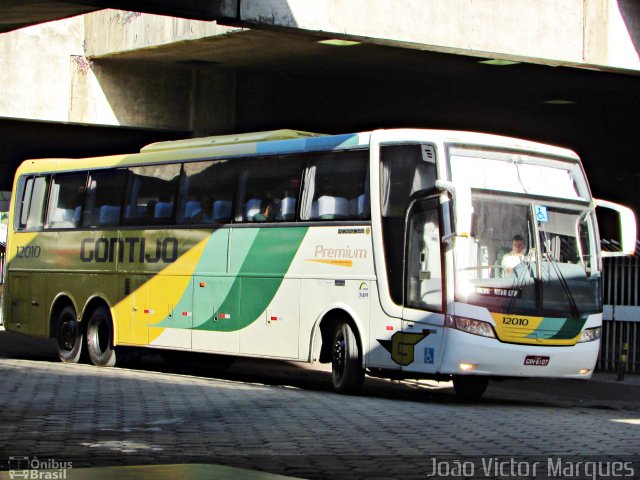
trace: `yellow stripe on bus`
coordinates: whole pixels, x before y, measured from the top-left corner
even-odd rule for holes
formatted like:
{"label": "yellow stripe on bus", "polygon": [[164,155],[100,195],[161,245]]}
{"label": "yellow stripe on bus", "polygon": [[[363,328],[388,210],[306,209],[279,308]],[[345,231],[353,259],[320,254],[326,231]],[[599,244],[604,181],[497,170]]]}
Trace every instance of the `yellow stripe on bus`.
{"label": "yellow stripe on bus", "polygon": [[155,340],[164,332],[165,328],[150,326],[163,320],[169,313],[169,306],[176,306],[186,291],[199,260],[210,237],[206,237],[174,262],[170,264],[159,273],[137,288],[113,308],[115,318],[121,327],[118,333],[118,342],[128,344],[144,346],[151,343]]}

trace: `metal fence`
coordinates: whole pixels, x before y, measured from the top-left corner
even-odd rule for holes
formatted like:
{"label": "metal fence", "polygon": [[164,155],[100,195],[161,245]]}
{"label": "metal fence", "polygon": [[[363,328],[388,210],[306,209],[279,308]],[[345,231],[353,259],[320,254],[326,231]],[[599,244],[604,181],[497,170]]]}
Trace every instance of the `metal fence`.
{"label": "metal fence", "polygon": [[2,243],[0,243],[0,325],[3,325],[3,303],[4,299],[3,298],[5,271],[5,245]]}
{"label": "metal fence", "polygon": [[5,252],[4,248],[1,244],[0,247],[0,284],[4,283],[5,273]]}
{"label": "metal fence", "polygon": [[600,352],[597,369],[607,371],[621,371],[627,373],[640,373],[640,255],[640,241],[636,247],[636,255],[632,257],[618,257],[604,259],[603,278],[604,282],[603,299],[604,306],[603,319],[603,331]]}

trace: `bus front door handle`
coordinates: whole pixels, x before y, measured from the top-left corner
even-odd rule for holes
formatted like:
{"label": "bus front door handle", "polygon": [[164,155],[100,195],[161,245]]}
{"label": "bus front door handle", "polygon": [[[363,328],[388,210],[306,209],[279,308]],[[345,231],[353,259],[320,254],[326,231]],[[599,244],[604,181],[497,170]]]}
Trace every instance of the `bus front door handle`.
{"label": "bus front door handle", "polygon": [[40,305],[38,301],[36,300],[32,300],[31,303],[32,306],[38,306]]}

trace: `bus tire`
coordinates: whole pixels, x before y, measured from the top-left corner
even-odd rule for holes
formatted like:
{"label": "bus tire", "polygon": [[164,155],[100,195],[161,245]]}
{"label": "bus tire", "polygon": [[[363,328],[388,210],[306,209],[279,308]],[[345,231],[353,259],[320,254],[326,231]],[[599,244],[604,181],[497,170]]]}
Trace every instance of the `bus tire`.
{"label": "bus tire", "polygon": [[100,305],[92,312],[87,324],[87,331],[86,336],[88,353],[91,361],[95,366],[112,367],[116,365],[116,352],[113,343],[113,329],[111,316],[108,308],[104,305]]}
{"label": "bus tire", "polygon": [[352,329],[348,323],[341,321],[336,325],[333,337],[332,350],[332,378],[334,390],[339,393],[355,393],[360,390],[364,379],[364,371],[362,367],[361,354],[358,343]]}
{"label": "bus tire", "polygon": [[78,363],[81,357],[83,344],[83,334],[82,325],[78,322],[75,310],[72,306],[68,305],[62,309],[58,315],[56,326],[56,332],[55,336],[56,340],[58,354],[61,361],[65,363]]}
{"label": "bus tire", "polygon": [[485,376],[471,375],[453,375],[453,384],[455,392],[460,399],[467,400],[477,400],[481,398],[488,386],[489,378]]}

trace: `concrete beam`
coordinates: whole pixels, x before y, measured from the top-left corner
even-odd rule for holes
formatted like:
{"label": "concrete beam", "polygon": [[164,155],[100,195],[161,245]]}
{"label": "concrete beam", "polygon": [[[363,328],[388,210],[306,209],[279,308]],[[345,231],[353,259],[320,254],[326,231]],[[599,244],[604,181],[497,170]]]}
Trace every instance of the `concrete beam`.
{"label": "concrete beam", "polygon": [[98,58],[106,56],[116,56],[131,51],[147,49],[203,39],[239,30],[237,28],[220,25],[215,22],[198,21],[164,16],[143,14],[138,12],[115,10],[108,9],[88,14],[83,17],[85,22],[85,55],[92,58]]}
{"label": "concrete beam", "polygon": [[90,12],[99,8],[92,5],[84,5],[74,2],[70,2],[51,0],[0,0],[0,32],[6,32],[45,22],[62,19]]}
{"label": "concrete beam", "polygon": [[0,0],[0,32],[6,32],[40,23],[54,21],[82,14],[101,9],[112,8],[169,16],[210,21],[214,20],[235,21],[238,16],[238,0],[182,0],[178,2],[171,0]]}
{"label": "concrete beam", "polygon": [[590,68],[640,70],[640,2],[633,0],[527,0],[516,2],[507,2],[503,0],[440,0],[436,1],[414,0],[352,0],[348,2],[337,0],[242,0],[240,18],[243,24],[259,27],[270,26],[305,30],[329,36],[348,37],[381,44],[477,56],[503,58],[555,65],[572,65]]}
{"label": "concrete beam", "polygon": [[239,10],[238,6],[239,0],[181,0],[179,3],[174,0],[65,0],[83,5],[91,5],[103,9],[107,8],[148,13],[167,16],[210,21],[213,20],[223,20],[232,21],[237,19]]}

